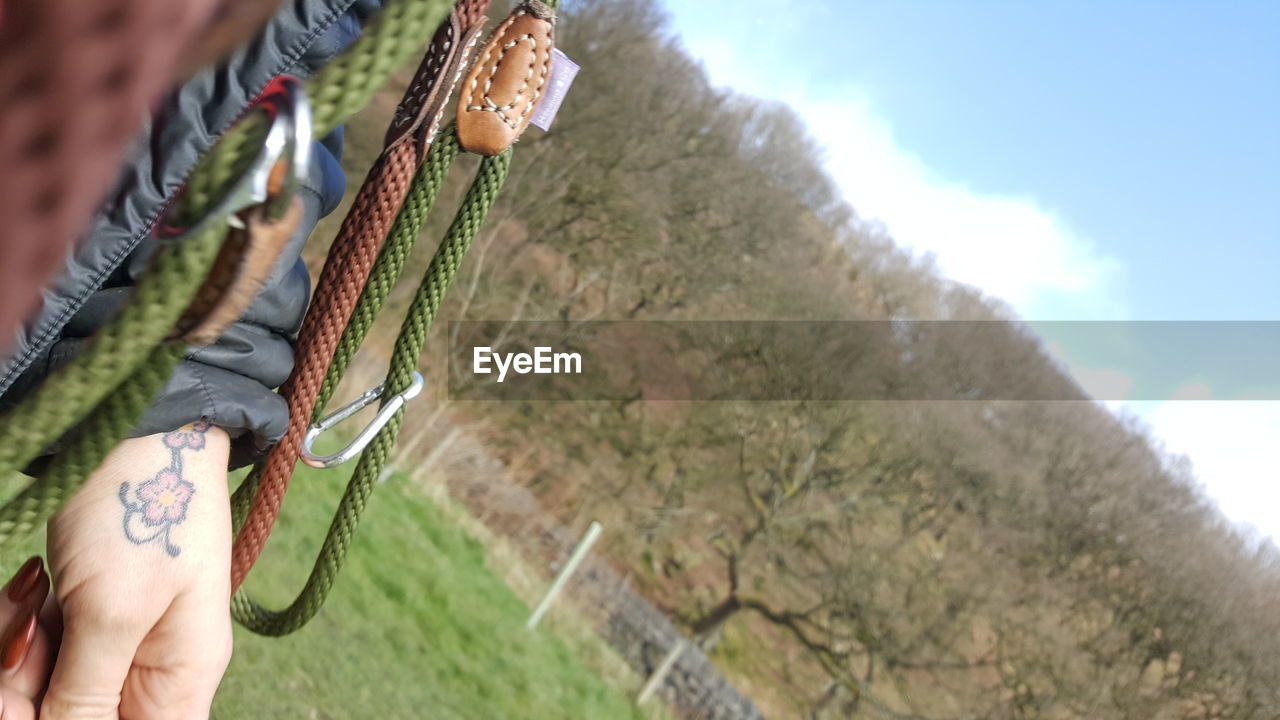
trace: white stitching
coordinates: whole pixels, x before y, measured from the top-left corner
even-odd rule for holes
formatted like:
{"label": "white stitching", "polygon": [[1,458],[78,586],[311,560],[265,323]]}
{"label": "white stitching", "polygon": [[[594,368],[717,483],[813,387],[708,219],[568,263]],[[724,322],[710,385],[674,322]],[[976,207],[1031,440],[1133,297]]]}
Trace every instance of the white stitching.
{"label": "white stitching", "polygon": [[[523,116],[528,116],[532,114],[537,105],[543,90],[548,80],[553,59],[549,51],[545,62],[542,65],[542,73],[538,85],[534,90],[533,96],[531,101],[524,111]],[[554,47],[554,27],[553,25],[548,35],[552,49]]]}
{"label": "white stitching", "polygon": [[[526,11],[520,10],[507,19],[494,33],[492,37],[502,37],[510,27],[518,18],[526,14]],[[473,108],[475,101],[475,94],[479,84],[480,74],[478,73],[473,78],[471,84],[468,110]],[[476,67],[483,67],[488,64],[491,57],[494,51],[494,45],[489,45],[486,51],[484,58]],[[498,65],[496,62],[490,70],[490,76],[496,73]]]}
{"label": "white stitching", "polygon": [[427,64],[423,71],[415,76],[415,81],[410,92],[416,95],[415,102],[418,107],[402,103],[393,117],[393,124],[397,129],[402,127],[416,117],[420,108],[434,87],[435,76],[443,69],[444,60],[448,57],[450,48],[453,46],[455,27],[451,24],[446,27],[446,33],[440,48],[427,59]]}
{"label": "white stitching", "polygon": [[[536,38],[529,33],[509,42],[503,46],[502,53],[486,81],[483,96],[484,106],[470,106],[468,110],[481,110],[494,112],[510,126],[515,127],[516,123],[507,118],[505,111],[515,108],[529,86],[529,81],[533,74],[536,66],[538,44]],[[491,92],[493,80],[496,75],[497,68],[501,66],[503,61],[510,50],[525,41],[529,41],[534,55],[522,85],[509,104],[500,106],[491,99]]]}
{"label": "white stitching", "polygon": [[[461,62],[458,62],[456,70],[448,88],[452,88],[457,86],[467,68],[465,60],[470,54],[480,38],[479,33],[474,33],[460,53]],[[447,102],[441,104],[426,133],[426,144],[433,143],[435,137],[438,132],[447,107]],[[442,71],[447,68],[441,68]]]}
{"label": "white stitching", "polygon": [[[529,102],[517,118],[512,119],[505,112],[516,107],[530,86],[530,82],[538,66],[538,40],[533,34],[526,33],[520,37],[507,42],[502,46],[499,56],[490,68],[485,79],[484,88],[478,99],[484,104],[477,104],[477,94],[481,74],[477,73],[472,79],[469,102],[465,110],[492,112],[510,128],[516,129],[524,118],[532,114],[549,76],[550,56],[543,62],[541,75]],[[509,104],[498,106],[490,96],[494,79],[499,68],[510,51],[517,46],[526,41],[530,42],[532,55],[527,74],[522,85]],[[494,37],[502,37],[516,20],[528,12],[522,9],[515,13],[495,33]],[[487,65],[497,46],[491,44],[480,67]]]}

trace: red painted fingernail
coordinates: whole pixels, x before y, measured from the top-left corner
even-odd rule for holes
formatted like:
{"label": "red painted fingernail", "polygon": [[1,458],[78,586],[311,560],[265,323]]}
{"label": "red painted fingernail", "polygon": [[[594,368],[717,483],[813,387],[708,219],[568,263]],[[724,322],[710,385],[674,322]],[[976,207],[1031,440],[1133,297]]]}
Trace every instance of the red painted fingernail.
{"label": "red painted fingernail", "polygon": [[10,600],[16,603],[20,602],[29,595],[31,591],[35,588],[42,573],[42,559],[38,556],[34,556],[25,562],[10,581],[7,590],[7,595]]}
{"label": "red painted fingernail", "polygon": [[26,656],[34,639],[37,623],[35,613],[28,613],[23,621],[10,626],[0,646],[0,671],[11,672],[17,668]]}
{"label": "red painted fingernail", "polygon": [[22,597],[18,602],[23,609],[28,609],[39,614],[40,610],[44,604],[51,588],[51,580],[48,574],[42,568],[37,574],[35,582],[31,584]]}

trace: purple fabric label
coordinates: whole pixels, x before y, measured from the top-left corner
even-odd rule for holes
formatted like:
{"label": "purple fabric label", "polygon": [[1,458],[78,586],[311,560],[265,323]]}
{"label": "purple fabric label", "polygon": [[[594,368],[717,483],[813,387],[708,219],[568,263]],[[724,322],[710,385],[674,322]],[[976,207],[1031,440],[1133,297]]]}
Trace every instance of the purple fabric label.
{"label": "purple fabric label", "polygon": [[553,50],[551,70],[545,93],[539,102],[531,119],[530,123],[545,131],[549,130],[552,123],[580,68],[580,67],[557,48]]}

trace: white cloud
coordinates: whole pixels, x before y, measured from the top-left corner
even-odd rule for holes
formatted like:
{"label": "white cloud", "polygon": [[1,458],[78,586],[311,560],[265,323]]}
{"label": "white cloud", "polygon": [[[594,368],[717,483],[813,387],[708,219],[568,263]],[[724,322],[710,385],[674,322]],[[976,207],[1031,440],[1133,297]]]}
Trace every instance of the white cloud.
{"label": "white cloud", "polygon": [[[1280,435],[1280,401],[1220,401],[1188,399],[1156,403],[1131,403],[1128,408],[1145,419],[1170,452],[1189,457],[1195,473],[1224,513],[1235,522],[1247,524],[1280,542],[1280,464],[1276,460],[1275,444]],[[1205,386],[1189,386],[1175,395],[1179,398],[1208,398]]]}
{"label": "white cloud", "polygon": [[1123,319],[1126,313],[1119,291],[1124,269],[1120,260],[1105,253],[1032,197],[978,192],[957,180],[944,177],[898,143],[888,122],[878,114],[866,94],[856,87],[811,89],[795,83],[777,83],[767,70],[775,58],[758,58],[758,64],[745,59],[738,42],[728,35],[687,35],[683,38],[695,56],[703,61],[713,81],[750,95],[784,101],[796,110],[828,153],[828,169],[862,218],[881,221],[900,246],[935,256],[940,270],[951,279],[973,285],[1009,303],[1025,319],[1038,320]]}
{"label": "white cloud", "polygon": [[802,110],[817,138],[828,148],[830,171],[864,218],[881,220],[898,243],[915,251],[932,253],[945,276],[977,287],[1008,302],[1026,319],[1117,319],[1123,310],[1117,292],[1123,264],[1103,253],[1032,198],[975,192],[959,182],[945,179],[897,144],[887,124],[864,101],[846,99],[809,103]]}

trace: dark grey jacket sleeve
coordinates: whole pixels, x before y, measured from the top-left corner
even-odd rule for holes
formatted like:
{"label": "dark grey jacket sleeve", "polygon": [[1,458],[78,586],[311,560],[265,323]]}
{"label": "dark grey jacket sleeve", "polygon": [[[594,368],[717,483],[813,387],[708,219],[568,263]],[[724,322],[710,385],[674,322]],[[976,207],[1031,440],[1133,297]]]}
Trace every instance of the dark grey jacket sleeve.
{"label": "dark grey jacket sleeve", "polygon": [[[199,74],[165,101],[140,137],[131,161],[97,222],[45,294],[43,310],[18,339],[17,352],[0,363],[0,404],[16,403],[51,372],[74,356],[130,295],[156,246],[149,233],[161,210],[177,192],[191,167],[270,79],[281,72],[307,77],[355,39],[364,20],[379,7],[381,0],[298,0],[285,3],[261,35],[224,64]],[[274,391],[288,376],[293,366],[292,344],[308,302],[310,281],[299,256],[303,245],[319,219],[338,206],[346,183],[339,163],[343,139],[339,130],[315,145],[311,170],[301,189],[304,217],[264,288],[244,316],[210,347],[192,348],[134,431],[134,436],[162,432],[204,418],[233,435],[232,466],[240,466],[259,457],[286,432],[288,422],[287,405]]]}

